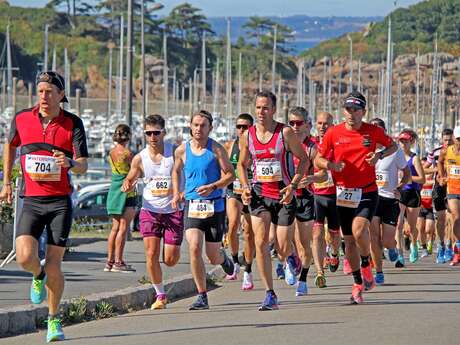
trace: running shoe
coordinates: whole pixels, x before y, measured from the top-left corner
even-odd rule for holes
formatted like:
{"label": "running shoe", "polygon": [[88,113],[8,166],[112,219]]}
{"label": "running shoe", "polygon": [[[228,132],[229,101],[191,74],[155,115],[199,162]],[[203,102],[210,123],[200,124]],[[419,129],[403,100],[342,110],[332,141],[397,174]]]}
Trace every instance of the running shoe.
{"label": "running shoe", "polygon": [[295,260],[293,256],[292,255],[287,258],[284,272],[285,276],[285,282],[289,285],[294,286],[297,282],[297,277],[295,273]]}
{"label": "running shoe", "polygon": [[455,254],[452,261],[450,263],[451,266],[457,266],[460,262],[460,255],[459,253],[455,253]]}
{"label": "running shoe", "polygon": [[315,278],[315,286],[319,288],[323,288],[327,287],[326,283],[326,279],[324,273],[322,272],[318,272]]}
{"label": "running shoe", "polygon": [[281,280],[285,279],[285,272],[282,264],[280,263],[278,263],[276,269],[276,273],[279,280]]}
{"label": "running shoe", "polygon": [[107,261],[104,268],[104,272],[111,272],[114,264],[114,261]]}
{"label": "running shoe", "polygon": [[61,320],[58,318],[51,318],[53,319],[48,319],[47,324],[47,342],[61,341],[65,339],[65,337],[62,329]]}
{"label": "running shoe", "polygon": [[350,299],[351,303],[354,304],[360,304],[363,302],[362,293],[363,289],[363,285],[358,284],[354,283],[352,287],[352,293]]}
{"label": "running shoe", "polygon": [[363,286],[364,284],[365,291],[369,291],[373,289],[375,287],[375,283],[374,278],[372,273],[372,269],[370,265],[366,267],[365,268],[361,267],[361,273],[363,281]]}
{"label": "running shoe", "polygon": [[264,300],[257,310],[261,311],[265,311],[278,310],[278,302],[276,294],[273,292],[267,292]]}
{"label": "running shoe", "polygon": [[422,247],[421,252],[420,258],[424,258],[429,256],[428,250],[424,248],[423,249]]}
{"label": "running shoe", "polygon": [[246,291],[251,290],[254,288],[252,273],[250,273],[244,272],[243,277],[242,290]]}
{"label": "running shoe", "polygon": [[377,272],[374,278],[375,284],[379,286],[383,285],[384,283],[384,273],[382,272]]}
{"label": "running shoe", "polygon": [[156,301],[152,304],[151,309],[151,310],[166,309],[167,302],[167,298],[166,294],[158,294],[156,298]]}
{"label": "running shoe", "polygon": [[234,266],[234,270],[232,275],[226,275],[225,279],[231,281],[236,280],[238,279],[238,275],[240,271],[240,265],[237,263],[235,263]]}
{"label": "running shoe", "polygon": [[410,250],[411,242],[410,238],[405,236],[404,237],[404,244],[406,251],[409,251]]}
{"label": "running shoe", "polygon": [[445,248],[440,246],[438,246],[437,251],[437,256],[436,260],[437,264],[444,264],[446,262],[445,259]]}
{"label": "running shoe", "polygon": [[445,258],[445,262],[451,261],[452,260],[454,256],[454,252],[452,248],[453,247],[447,246],[446,246],[444,258]]}
{"label": "running shoe", "polygon": [[296,296],[304,296],[308,294],[308,287],[306,282],[302,281],[298,281],[298,282],[296,290]]}
{"label": "running shoe", "polygon": [[130,265],[129,265],[122,261],[123,262],[115,262],[112,267],[111,272],[130,273],[136,272],[136,270]]}
{"label": "running shoe", "polygon": [[330,272],[336,272],[338,270],[339,264],[339,257],[337,256],[331,256],[329,260],[329,268]]}
{"label": "running shoe", "polygon": [[398,258],[398,252],[396,248],[392,248],[388,249],[388,257],[391,262],[395,262]]}
{"label": "running shoe", "polygon": [[350,275],[352,272],[351,266],[350,265],[348,259],[344,258],[343,263],[343,273],[346,275]]}
{"label": "running shoe", "polygon": [[39,304],[43,302],[43,300],[45,300],[47,296],[47,292],[45,287],[47,279],[46,275],[42,280],[34,278],[33,277],[30,291],[30,299],[33,304]]}
{"label": "running shoe", "polygon": [[326,255],[323,260],[323,269],[327,269],[329,266],[330,257],[327,255]]}
{"label": "running shoe", "polygon": [[433,245],[432,241],[429,241],[427,244],[427,250],[429,255],[431,255],[433,252]]}
{"label": "running shoe", "polygon": [[202,294],[198,294],[196,301],[189,307],[189,310],[204,310],[209,309],[207,295]]}
{"label": "running shoe", "polygon": [[418,250],[417,245],[410,244],[410,251],[409,260],[411,263],[415,263],[418,259]]}
{"label": "running shoe", "polygon": [[399,253],[398,258],[395,263],[395,267],[398,268],[403,268],[405,265],[405,260],[403,255]]}

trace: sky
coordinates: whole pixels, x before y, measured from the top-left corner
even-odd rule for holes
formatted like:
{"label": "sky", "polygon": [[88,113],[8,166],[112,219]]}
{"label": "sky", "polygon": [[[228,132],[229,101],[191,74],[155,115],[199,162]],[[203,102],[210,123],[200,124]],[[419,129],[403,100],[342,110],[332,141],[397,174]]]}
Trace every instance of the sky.
{"label": "sky", "polygon": [[[398,7],[405,7],[422,1],[420,0],[319,0],[230,0],[188,0],[189,3],[203,10],[204,14],[208,17],[235,16],[250,16],[254,15],[265,16],[286,16],[299,14],[313,16],[383,16],[395,9],[395,1]],[[42,7],[50,0],[9,0],[9,4],[17,6]],[[165,8],[157,14],[166,14],[175,6],[185,2],[185,0],[158,0],[165,5]],[[86,0],[92,3],[97,3],[97,0]]]}

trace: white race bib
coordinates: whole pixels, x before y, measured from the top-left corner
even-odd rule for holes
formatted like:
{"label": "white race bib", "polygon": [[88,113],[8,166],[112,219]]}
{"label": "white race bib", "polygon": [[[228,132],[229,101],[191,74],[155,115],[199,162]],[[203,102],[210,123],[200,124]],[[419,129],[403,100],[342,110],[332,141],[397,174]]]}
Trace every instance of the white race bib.
{"label": "white race bib", "polygon": [[432,199],[432,189],[422,189],[421,192],[421,198],[424,199]]}
{"label": "white race bib", "polygon": [[460,179],[460,166],[456,165],[450,165],[449,168],[449,178],[456,179]]}
{"label": "white race bib", "polygon": [[25,168],[26,172],[33,181],[60,181],[61,177],[61,167],[56,164],[56,158],[51,156],[36,155],[30,154],[26,154],[25,159]]}
{"label": "white race bib", "polygon": [[213,216],[214,214],[214,202],[211,200],[190,200],[189,203],[188,217],[191,218],[205,219]]}
{"label": "white race bib", "polygon": [[257,182],[277,182],[282,180],[281,169],[281,163],[276,160],[264,160],[256,162],[256,170]]}
{"label": "white race bib", "polygon": [[171,176],[154,176],[149,182],[147,186],[150,190],[152,196],[158,196],[163,197],[168,195],[172,193],[171,182]]}
{"label": "white race bib", "polygon": [[376,171],[376,183],[378,187],[379,188],[383,188],[388,187],[389,183],[389,175],[388,171]]}
{"label": "white race bib", "polygon": [[358,207],[362,197],[362,189],[360,188],[349,188],[341,187],[337,186],[336,191],[337,198],[336,203],[337,206],[352,208],[356,208]]}
{"label": "white race bib", "polygon": [[[243,192],[243,188],[239,179],[237,177],[233,183],[233,192],[236,194],[242,194]],[[249,184],[251,184],[251,180],[249,180]]]}
{"label": "white race bib", "polygon": [[327,180],[321,183],[314,183],[315,190],[316,189],[322,189],[329,188],[334,186],[334,182],[333,180],[331,171],[328,170],[327,173]]}

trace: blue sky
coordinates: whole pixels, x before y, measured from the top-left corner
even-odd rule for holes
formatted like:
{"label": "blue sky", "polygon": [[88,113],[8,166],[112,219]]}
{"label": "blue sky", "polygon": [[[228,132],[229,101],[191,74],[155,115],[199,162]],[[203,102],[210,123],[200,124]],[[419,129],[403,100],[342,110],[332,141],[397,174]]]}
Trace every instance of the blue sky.
{"label": "blue sky", "polygon": [[[202,9],[206,16],[245,16],[258,15],[262,16],[275,15],[285,16],[289,15],[300,14],[315,16],[382,16],[387,14],[395,8],[394,0],[289,0],[202,0],[189,0],[188,2],[197,7]],[[49,0],[9,0],[11,5],[37,7],[43,7]],[[175,6],[186,1],[184,0],[162,0],[158,1],[162,3],[166,6],[159,14],[166,13]],[[420,0],[397,0],[397,7],[405,7],[420,2]],[[89,2],[96,3],[96,0],[89,0]]]}

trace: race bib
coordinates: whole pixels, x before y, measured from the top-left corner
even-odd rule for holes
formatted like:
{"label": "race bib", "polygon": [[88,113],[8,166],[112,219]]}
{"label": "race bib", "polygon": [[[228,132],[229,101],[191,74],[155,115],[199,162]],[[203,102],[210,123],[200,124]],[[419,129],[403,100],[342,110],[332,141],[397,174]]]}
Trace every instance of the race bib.
{"label": "race bib", "polygon": [[350,208],[356,208],[358,207],[362,197],[362,189],[360,188],[349,188],[341,187],[337,186],[336,191],[337,198],[336,203],[337,206],[345,207]]}
{"label": "race bib", "polygon": [[148,184],[148,188],[149,188],[152,196],[158,196],[163,197],[171,194],[172,192],[171,180],[171,176],[154,176],[150,181]]}
{"label": "race bib", "polygon": [[388,187],[389,183],[389,175],[387,171],[376,171],[376,183],[378,187],[379,188],[383,188]]}
{"label": "race bib", "polygon": [[281,165],[279,161],[273,160],[267,160],[263,161],[256,161],[256,168],[257,182],[277,182],[282,180],[281,169]]}
{"label": "race bib", "polygon": [[[243,193],[243,189],[240,181],[237,177],[233,183],[233,192],[236,194],[241,194]],[[249,184],[251,184],[251,180],[249,180]]]}
{"label": "race bib", "polygon": [[25,161],[25,168],[26,172],[33,181],[60,181],[61,177],[61,167],[56,164],[56,159],[51,156],[36,155],[30,154],[26,154]]}
{"label": "race bib", "polygon": [[449,168],[449,178],[454,179],[460,179],[460,166],[456,165],[450,165]]}
{"label": "race bib", "polygon": [[190,218],[205,219],[213,216],[214,214],[214,202],[211,200],[190,200],[189,203],[188,217]]}
{"label": "race bib", "polygon": [[327,173],[328,176],[326,181],[325,181],[321,183],[314,183],[315,190],[316,189],[322,189],[329,188],[334,186],[334,182],[333,180],[331,171],[328,170]]}
{"label": "race bib", "polygon": [[421,198],[424,199],[432,199],[432,189],[422,189],[421,192]]}

